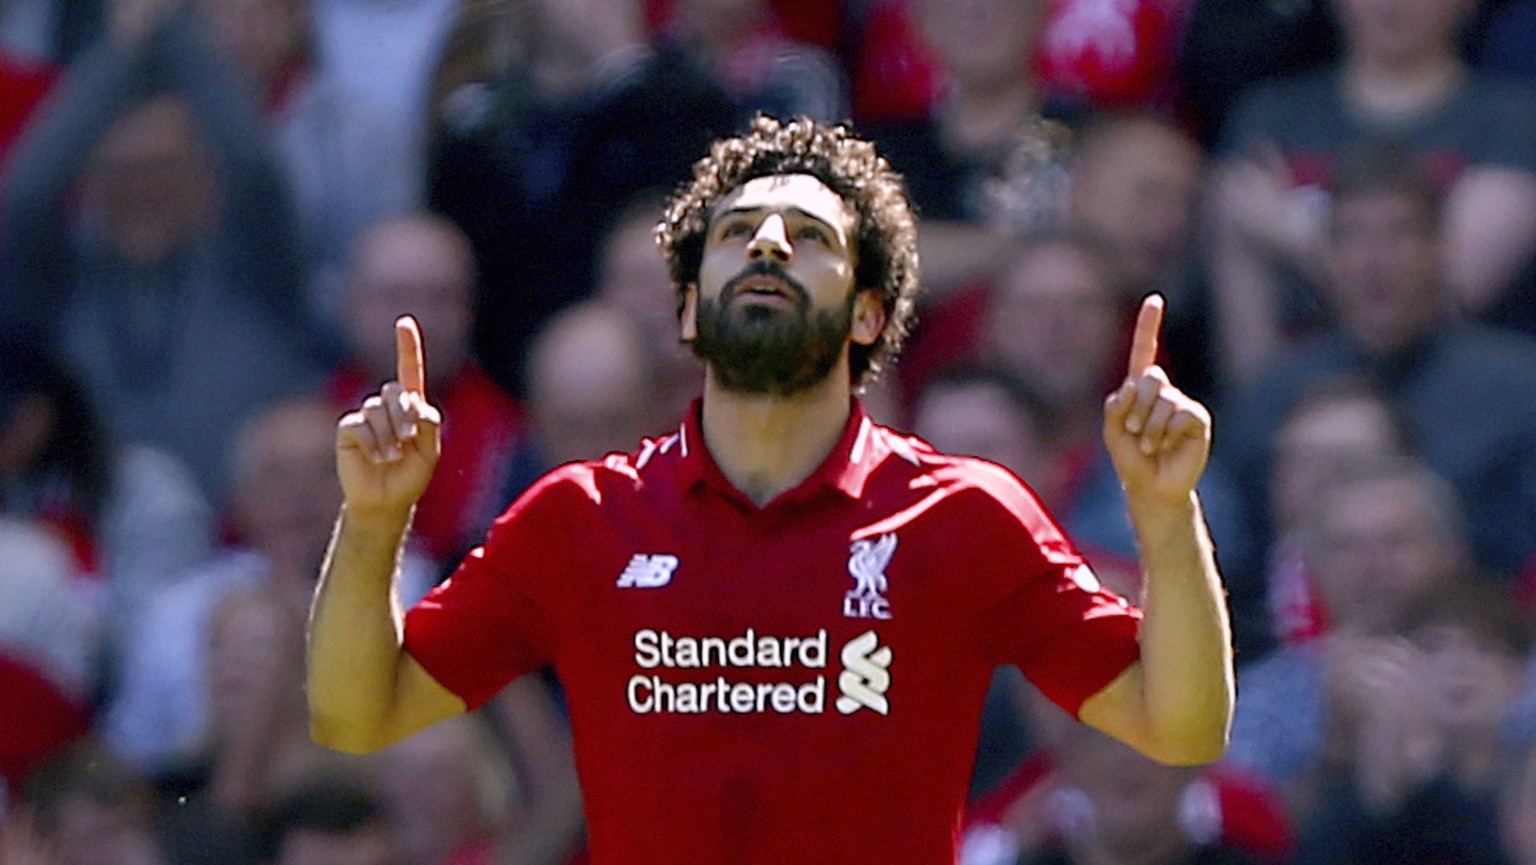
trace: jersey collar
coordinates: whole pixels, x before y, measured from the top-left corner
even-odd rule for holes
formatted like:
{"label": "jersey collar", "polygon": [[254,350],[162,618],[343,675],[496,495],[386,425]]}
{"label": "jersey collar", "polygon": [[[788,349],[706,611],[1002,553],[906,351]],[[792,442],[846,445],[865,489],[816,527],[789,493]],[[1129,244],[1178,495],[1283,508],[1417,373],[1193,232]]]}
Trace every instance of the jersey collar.
{"label": "jersey collar", "polygon": [[[868,479],[884,454],[874,424],[865,413],[859,400],[855,397],[851,403],[850,416],[841,437],[821,465],[799,485],[781,494],[770,505],[809,500],[829,491],[853,500],[861,497]],[[678,482],[685,492],[705,486],[734,501],[756,508],[755,504],[730,483],[708,452],[702,432],[702,400],[696,398],[686,413],[679,434],[679,455]]]}

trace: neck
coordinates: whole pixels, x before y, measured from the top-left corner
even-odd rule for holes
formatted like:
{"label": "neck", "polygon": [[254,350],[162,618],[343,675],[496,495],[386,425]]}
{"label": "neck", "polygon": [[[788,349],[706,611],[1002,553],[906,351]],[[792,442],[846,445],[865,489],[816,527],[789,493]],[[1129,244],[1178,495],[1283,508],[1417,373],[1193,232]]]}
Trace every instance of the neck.
{"label": "neck", "polygon": [[805,391],[786,397],[736,393],[720,388],[712,371],[706,377],[702,407],[702,426],[705,443],[715,462],[730,483],[761,507],[780,494],[800,484],[814,472],[838,443],[849,418],[851,393],[845,364],[840,364],[822,382]]}
{"label": "neck", "polygon": [[1413,116],[1428,111],[1448,98],[1464,81],[1467,69],[1455,55],[1436,55],[1399,62],[1363,57],[1347,65],[1344,74],[1344,87],[1347,100],[1368,116],[1379,119]]}

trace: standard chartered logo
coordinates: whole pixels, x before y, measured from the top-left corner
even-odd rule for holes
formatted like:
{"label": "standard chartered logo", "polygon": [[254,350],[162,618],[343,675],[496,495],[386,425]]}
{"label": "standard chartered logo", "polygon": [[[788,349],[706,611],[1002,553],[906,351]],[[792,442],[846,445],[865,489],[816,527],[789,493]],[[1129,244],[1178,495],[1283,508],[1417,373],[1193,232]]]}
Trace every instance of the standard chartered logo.
{"label": "standard chartered logo", "polygon": [[[634,634],[635,662],[643,671],[630,677],[625,691],[629,709],[639,714],[702,714],[789,713],[818,714],[825,713],[829,678],[824,672],[828,665],[828,635],[825,629],[804,637],[761,635],[750,629],[731,637],[674,635],[666,631],[644,629]],[[865,708],[885,716],[891,711],[887,693],[891,684],[892,648],[880,645],[878,634],[871,629],[845,643],[838,655],[843,668],[836,678],[838,693],[834,703],[840,714],[851,715]],[[709,669],[784,669],[786,675],[777,681],[735,681],[723,673],[710,679],[677,680],[666,671]],[[792,675],[796,670],[818,672],[814,676]]]}
{"label": "standard chartered logo", "polygon": [[889,702],[885,695],[891,683],[889,668],[892,660],[892,651],[889,646],[879,647],[877,634],[871,629],[845,645],[840,656],[844,669],[837,682],[842,693],[835,705],[842,714],[851,714],[862,708],[867,708],[884,715],[889,713]]}

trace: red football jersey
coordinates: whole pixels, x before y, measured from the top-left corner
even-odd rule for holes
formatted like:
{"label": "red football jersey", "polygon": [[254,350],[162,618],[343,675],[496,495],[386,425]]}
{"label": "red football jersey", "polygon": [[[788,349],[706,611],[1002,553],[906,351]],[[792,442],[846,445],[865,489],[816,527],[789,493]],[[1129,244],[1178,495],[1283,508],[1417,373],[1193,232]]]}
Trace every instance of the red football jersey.
{"label": "red football jersey", "polygon": [[984,694],[996,664],[1016,662],[1040,689],[1071,713],[1136,660],[1138,609],[1104,589],[1020,480],[990,463],[938,454],[924,442],[873,424],[856,405],[839,445],[810,479],[759,508],[727,482],[703,445],[696,406],[677,433],[644,442],[636,453],[558,468],[517,500],[452,577],[409,612],[404,647],[431,675],[474,708],[516,676],[552,663],[567,692],[594,863],[938,863],[953,861]]}

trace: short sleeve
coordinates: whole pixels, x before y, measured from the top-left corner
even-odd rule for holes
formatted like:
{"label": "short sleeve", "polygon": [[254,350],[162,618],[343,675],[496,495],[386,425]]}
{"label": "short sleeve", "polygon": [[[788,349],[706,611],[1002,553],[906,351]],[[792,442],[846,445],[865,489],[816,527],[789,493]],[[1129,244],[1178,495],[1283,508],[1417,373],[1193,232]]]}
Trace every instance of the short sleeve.
{"label": "short sleeve", "polygon": [[1100,691],[1139,659],[1138,631],[1142,612],[1124,598],[1102,586],[1087,563],[1055,564],[1004,599],[993,612],[993,625],[1003,662],[1015,663],[1036,688],[1075,718],[1083,702]]}
{"label": "short sleeve", "polygon": [[496,520],[482,544],[469,552],[449,579],[431,591],[406,615],[404,649],[440,684],[464,700],[470,709],[476,709],[516,677],[551,664],[559,626],[550,588],[562,582],[564,564],[574,561],[569,541],[576,502],[558,478],[552,475],[537,483]]}
{"label": "short sleeve", "polygon": [[1104,586],[1032,494],[1020,485],[993,487],[993,504],[971,522],[984,549],[992,551],[976,564],[983,594],[992,599],[984,615],[983,627],[996,663],[1014,663],[1041,692],[1075,718],[1082,703],[1114,680],[1139,658],[1138,634],[1142,611]]}

